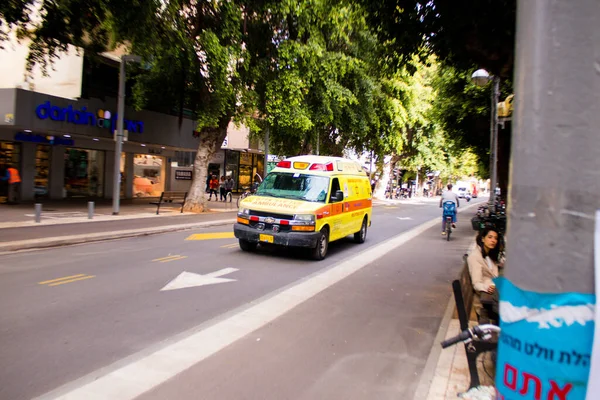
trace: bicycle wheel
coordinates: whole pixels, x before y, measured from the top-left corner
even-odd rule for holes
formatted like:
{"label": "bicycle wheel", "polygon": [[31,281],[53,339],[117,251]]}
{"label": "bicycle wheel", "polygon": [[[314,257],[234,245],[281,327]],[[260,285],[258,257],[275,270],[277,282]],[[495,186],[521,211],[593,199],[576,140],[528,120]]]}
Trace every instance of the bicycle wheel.
{"label": "bicycle wheel", "polygon": [[446,235],[447,241],[449,241],[452,230],[452,218],[450,217],[446,219]]}
{"label": "bicycle wheel", "polygon": [[238,208],[240,203],[240,202],[248,196],[248,193],[246,192],[242,193],[238,198],[236,203],[237,205]]}

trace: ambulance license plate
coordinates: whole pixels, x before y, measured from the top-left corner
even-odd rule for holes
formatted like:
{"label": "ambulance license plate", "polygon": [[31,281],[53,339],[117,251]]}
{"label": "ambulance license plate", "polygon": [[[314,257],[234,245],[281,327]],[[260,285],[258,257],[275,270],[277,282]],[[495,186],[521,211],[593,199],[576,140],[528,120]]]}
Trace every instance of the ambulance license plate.
{"label": "ambulance license plate", "polygon": [[261,242],[272,243],[274,242],[274,238],[272,235],[260,234],[259,237],[259,239]]}

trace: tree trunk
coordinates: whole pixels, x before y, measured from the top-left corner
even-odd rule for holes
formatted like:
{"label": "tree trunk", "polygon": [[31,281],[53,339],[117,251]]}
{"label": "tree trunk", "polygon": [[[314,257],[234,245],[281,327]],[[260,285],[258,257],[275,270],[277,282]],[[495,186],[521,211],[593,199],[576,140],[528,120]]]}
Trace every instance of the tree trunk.
{"label": "tree trunk", "polygon": [[212,157],[220,148],[227,134],[227,129],[229,122],[229,118],[223,119],[217,128],[206,128],[201,131],[198,148],[194,164],[193,180],[184,207],[184,211],[200,213],[208,210],[207,204],[206,187],[206,182],[208,175],[208,171],[209,161]]}
{"label": "tree trunk", "polygon": [[394,153],[390,156],[384,157],[383,163],[378,166],[378,172],[380,172],[380,177],[375,188],[374,197],[380,199],[385,199],[385,195],[391,176],[393,176],[393,171],[398,161],[400,161],[400,156]]}

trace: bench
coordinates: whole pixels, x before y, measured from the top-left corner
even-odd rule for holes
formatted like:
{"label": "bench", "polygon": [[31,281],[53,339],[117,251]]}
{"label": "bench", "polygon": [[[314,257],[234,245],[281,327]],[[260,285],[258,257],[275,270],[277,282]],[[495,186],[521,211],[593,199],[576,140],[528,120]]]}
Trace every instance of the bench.
{"label": "bench", "polygon": [[[470,320],[476,319],[479,324],[485,324],[490,323],[490,319],[483,308],[478,315],[473,308],[475,295],[467,262],[467,255],[463,255],[464,264],[459,279],[452,281],[452,287],[461,331],[468,329]],[[470,384],[469,389],[480,385],[479,375],[477,369],[477,359],[479,354],[497,349],[497,341],[478,341],[476,340],[469,343],[465,343],[465,347],[469,369],[470,377]]]}
{"label": "bench", "polygon": [[166,192],[162,192],[159,200],[154,202],[150,202],[151,205],[157,205],[157,209],[156,213],[158,216],[161,205],[166,204],[180,204],[181,208],[180,213],[183,213],[183,207],[187,198],[187,192],[168,191]]}

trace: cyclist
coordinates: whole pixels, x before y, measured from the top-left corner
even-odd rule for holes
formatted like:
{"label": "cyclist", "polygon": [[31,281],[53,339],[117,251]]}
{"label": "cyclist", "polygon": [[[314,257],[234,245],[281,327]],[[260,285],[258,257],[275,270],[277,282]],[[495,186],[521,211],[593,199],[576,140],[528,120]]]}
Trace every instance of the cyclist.
{"label": "cyclist", "polygon": [[443,193],[440,202],[440,207],[443,207],[442,224],[442,235],[446,235],[446,216],[452,216],[452,227],[456,229],[457,216],[457,212],[456,210],[459,206],[459,199],[456,193],[452,192],[453,185],[448,183],[447,188],[448,190]]}

